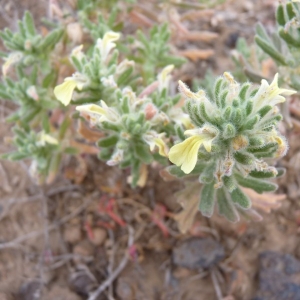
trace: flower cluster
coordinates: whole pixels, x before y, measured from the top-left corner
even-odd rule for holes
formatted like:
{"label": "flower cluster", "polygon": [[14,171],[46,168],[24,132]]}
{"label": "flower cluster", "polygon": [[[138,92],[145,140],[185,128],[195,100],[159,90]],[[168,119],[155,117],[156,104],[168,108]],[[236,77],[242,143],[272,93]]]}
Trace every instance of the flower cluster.
{"label": "flower cluster", "polygon": [[217,80],[214,87],[214,99],[208,99],[203,90],[193,93],[180,81],[179,88],[181,93],[186,100],[186,108],[195,128],[183,132],[190,137],[170,148],[169,159],[178,167],[169,167],[169,173],[182,177],[182,173],[187,174],[199,175],[199,181],[204,184],[201,195],[200,208],[203,215],[211,216],[217,201],[219,212],[230,220],[237,221],[239,217],[237,213],[251,208],[251,202],[239,186],[248,187],[259,193],[276,190],[277,185],[263,179],[275,177],[283,172],[267,164],[264,158],[279,158],[286,154],[288,147],[286,139],[280,134],[277,127],[279,122],[282,118],[276,105],[285,101],[284,95],[292,95],[295,91],[279,88],[277,73],[271,85],[263,79],[260,88],[255,88],[251,83],[238,84],[229,73],[224,73],[224,76]]}
{"label": "flower cluster", "polygon": [[[176,135],[176,129],[182,130],[191,124],[188,116],[179,108],[173,108],[181,98],[177,96],[173,97],[169,95],[169,82],[171,78],[172,65],[167,66],[158,74],[157,79],[141,90],[132,81],[134,70],[134,63],[125,59],[117,63],[116,41],[120,38],[120,34],[108,30],[103,37],[98,39],[90,58],[82,52],[82,47],[78,47],[73,50],[70,58],[77,70],[72,77],[67,77],[62,84],[55,87],[54,92],[57,99],[67,107],[70,103],[77,105],[75,109],[79,112],[80,119],[88,122],[91,128],[100,130],[104,135],[96,144],[100,148],[99,157],[106,161],[109,166],[118,165],[122,168],[130,167],[131,173],[129,180],[132,186],[145,184],[145,166],[155,160],[167,164],[168,148],[167,144],[170,136]],[[87,99],[84,104],[78,105],[84,101],[80,99]]]}

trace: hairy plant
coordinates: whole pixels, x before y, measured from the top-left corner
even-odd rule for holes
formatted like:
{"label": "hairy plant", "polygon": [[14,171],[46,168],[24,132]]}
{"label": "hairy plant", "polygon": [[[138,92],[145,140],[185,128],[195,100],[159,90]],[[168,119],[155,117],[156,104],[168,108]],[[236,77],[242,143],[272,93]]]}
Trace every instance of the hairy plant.
{"label": "hairy plant", "polygon": [[214,84],[214,95],[212,99],[208,99],[203,90],[193,93],[180,81],[179,86],[181,93],[186,100],[185,107],[195,127],[184,132],[188,138],[172,147],[168,155],[171,162],[177,165],[168,167],[169,173],[178,177],[184,177],[188,175],[199,175],[199,182],[203,184],[200,199],[199,209],[203,215],[210,217],[213,213],[215,205],[217,203],[219,213],[231,221],[237,221],[240,214],[251,208],[251,201],[243,191],[241,187],[250,188],[259,193],[277,190],[277,185],[267,180],[283,174],[283,170],[269,165],[265,159],[279,158],[286,154],[288,147],[286,139],[278,131],[278,124],[282,117],[276,105],[285,101],[284,95],[291,95],[295,91],[278,88],[278,74],[270,85],[264,79],[258,89],[250,83],[238,84],[229,73],[224,73],[223,77],[219,78]]}
{"label": "hairy plant", "polygon": [[[165,67],[158,76],[157,80],[143,90],[138,89],[135,76],[133,76],[134,62],[126,59],[118,63],[118,53],[115,42],[119,39],[120,34],[111,31],[106,33],[102,39],[98,39],[91,57],[87,57],[79,48],[72,51],[71,60],[78,71],[71,77],[66,78],[63,83],[54,89],[54,95],[66,106],[71,103],[77,105],[76,109],[82,118],[86,119],[92,127],[104,133],[105,137],[99,140],[97,144],[100,148],[99,158],[106,160],[109,165],[119,165],[123,168],[131,167],[131,186],[136,186],[143,175],[143,164],[149,164],[155,159],[161,161],[167,156],[167,147],[165,141],[167,137],[175,133],[176,128],[180,127],[186,116],[183,112],[174,108],[179,100],[178,96],[169,96],[169,87],[170,73],[173,68],[172,65]],[[161,156],[150,153],[156,146],[159,150]],[[87,102],[87,104],[78,105]]]}
{"label": "hairy plant", "polygon": [[[296,1],[289,1],[285,3],[279,3],[276,12],[276,31],[269,35],[263,25],[259,23],[256,27],[255,44],[250,47],[246,44],[245,40],[241,39],[238,41],[237,50],[239,54],[233,57],[239,70],[243,70],[246,76],[251,80],[258,82],[263,78],[268,76],[264,71],[264,63],[267,57],[271,58],[276,66],[279,74],[279,79],[281,83],[298,91],[300,90],[300,86],[299,82],[300,78],[300,72],[298,64],[299,58],[300,40],[300,36],[299,32],[300,28],[300,4]],[[241,80],[246,80],[244,76]]]}
{"label": "hairy plant", "polygon": [[[15,124],[12,142],[16,150],[3,155],[4,158],[14,160],[31,159],[30,173],[42,183],[50,183],[60,169],[62,159],[64,155],[96,154],[109,165],[125,169],[132,187],[143,186],[147,183],[148,166],[154,163],[163,165],[170,174],[178,177],[197,176],[196,189],[202,184],[199,208],[203,215],[212,216],[216,202],[220,214],[234,222],[239,220],[239,215],[246,215],[251,207],[251,201],[241,188],[248,187],[259,193],[276,190],[277,186],[269,180],[282,174],[283,170],[270,165],[272,161],[283,156],[288,148],[286,139],[278,132],[278,124],[282,118],[276,105],[285,101],[284,95],[292,95],[294,91],[279,88],[277,74],[270,85],[264,79],[259,87],[247,82],[239,85],[229,73],[225,73],[212,84],[211,78],[207,77],[207,95],[203,90],[193,93],[183,83],[179,82],[180,95],[175,93],[171,83],[171,71],[183,63],[184,59],[172,55],[169,43],[170,33],[167,24],[155,25],[147,32],[138,31],[127,38],[119,32],[124,24],[119,19],[119,6],[115,7],[107,19],[102,11],[111,9],[111,1],[78,1],[79,21],[76,28],[85,30],[88,39],[74,48],[74,40],[68,36],[68,20],[64,15],[60,26],[44,35],[38,33],[28,12],[19,23],[19,31],[14,33],[7,29],[0,34],[9,52],[1,54],[5,61],[2,68],[3,81],[0,85],[0,98],[17,103],[18,109],[7,119]],[[168,159],[177,166],[168,166]],[[84,122],[90,126],[83,131]],[[189,190],[181,195],[191,195]],[[185,222],[185,229],[192,222]],[[189,205],[190,212],[194,205]]]}

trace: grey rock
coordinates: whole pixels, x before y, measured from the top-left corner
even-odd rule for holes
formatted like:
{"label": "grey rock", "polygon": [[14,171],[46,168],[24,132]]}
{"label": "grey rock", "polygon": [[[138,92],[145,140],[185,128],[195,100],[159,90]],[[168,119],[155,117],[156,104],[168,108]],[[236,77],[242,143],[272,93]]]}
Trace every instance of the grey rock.
{"label": "grey rock", "polygon": [[173,251],[173,261],[175,265],[191,269],[197,269],[201,268],[206,269],[211,267],[217,263],[224,258],[224,249],[222,245],[216,241],[211,238],[190,238],[177,247]]}
{"label": "grey rock", "polygon": [[295,300],[300,299],[300,261],[291,255],[274,252],[270,251],[267,251],[260,254],[259,261],[260,265],[259,278],[259,289],[256,296],[253,300]]}
{"label": "grey rock", "polygon": [[17,298],[19,300],[36,300],[41,299],[42,284],[38,281],[30,281],[32,282],[28,282],[22,285],[18,293]]}

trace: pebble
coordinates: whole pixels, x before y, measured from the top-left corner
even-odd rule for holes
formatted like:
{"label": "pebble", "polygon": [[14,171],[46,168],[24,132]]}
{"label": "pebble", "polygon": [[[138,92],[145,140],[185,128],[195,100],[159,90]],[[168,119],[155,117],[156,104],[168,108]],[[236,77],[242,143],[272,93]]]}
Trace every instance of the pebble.
{"label": "pebble", "polygon": [[276,252],[270,251],[265,251],[260,254],[259,261],[260,268],[259,273],[259,289],[256,296],[253,300],[293,300],[300,299],[300,261],[293,256],[289,254],[284,254]]}
{"label": "pebble", "polygon": [[24,283],[21,287],[18,293],[18,300],[36,300],[41,299],[42,286],[41,282],[37,281],[29,281],[31,282]]}
{"label": "pebble", "polygon": [[95,246],[99,246],[103,244],[105,242],[107,235],[107,233],[105,229],[101,228],[94,228],[93,231],[93,239],[91,241]]}
{"label": "pebble", "polygon": [[73,291],[80,295],[84,296],[88,296],[92,290],[93,291],[96,287],[97,285],[94,279],[85,272],[83,271],[79,272],[78,272],[72,275],[69,281],[70,287],[72,290]]}
{"label": "pebble", "polygon": [[65,241],[71,244],[75,244],[79,242],[81,239],[81,235],[82,237],[80,226],[67,226],[69,227],[65,227],[63,234],[64,238]]}
{"label": "pebble", "polygon": [[224,250],[223,246],[212,238],[191,238],[186,240],[180,245],[176,247],[173,251],[173,261],[176,266],[178,266],[190,269],[197,269],[201,268],[206,269],[211,267],[217,263],[224,258]]}
{"label": "pebble", "polygon": [[[73,253],[78,255],[81,256],[87,257],[92,256],[94,255],[94,251],[95,249],[93,245],[90,241],[86,240],[83,240],[74,246]],[[81,263],[82,261],[83,260],[79,257],[75,258],[74,257],[74,262],[77,263]]]}

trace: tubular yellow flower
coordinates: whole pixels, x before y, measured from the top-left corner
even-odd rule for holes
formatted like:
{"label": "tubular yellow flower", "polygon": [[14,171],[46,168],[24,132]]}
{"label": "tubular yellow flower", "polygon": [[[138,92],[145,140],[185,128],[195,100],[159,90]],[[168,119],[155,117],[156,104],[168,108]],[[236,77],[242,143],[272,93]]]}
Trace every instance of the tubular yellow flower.
{"label": "tubular yellow flower", "polygon": [[159,86],[159,90],[162,91],[163,89],[168,87],[170,79],[171,79],[171,75],[170,74],[174,68],[174,65],[169,65],[165,67],[157,77],[158,78]]}
{"label": "tubular yellow flower", "polygon": [[46,134],[43,130],[39,135],[39,140],[38,144],[41,146],[45,146],[46,144],[47,142],[47,144],[58,145],[58,141],[57,139],[53,137],[48,134]]}
{"label": "tubular yellow flower", "polygon": [[205,92],[202,90],[200,90],[196,93],[192,92],[183,82],[179,80],[178,82],[179,86],[179,90],[182,95],[187,99],[192,99],[198,101],[204,100],[202,99],[205,98]]}
{"label": "tubular yellow flower", "polygon": [[170,149],[169,154],[169,160],[178,166],[181,166],[181,170],[185,173],[188,174],[193,170],[197,162],[198,156],[198,151],[202,143],[207,152],[211,152],[212,142],[215,137],[217,133],[214,129],[210,128],[205,128],[201,129],[194,129],[185,131],[185,135],[193,135],[181,143],[177,144]]}
{"label": "tubular yellow flower", "polygon": [[265,105],[269,105],[273,106],[279,103],[281,103],[285,102],[285,97],[281,96],[283,95],[288,96],[296,93],[296,91],[287,89],[283,89],[278,87],[278,72],[274,77],[274,78],[271,84],[269,85],[267,81],[263,79],[261,82],[261,85],[258,91],[253,100],[254,104],[255,112],[257,111]]}
{"label": "tubular yellow flower", "polygon": [[2,72],[4,77],[6,76],[9,69],[12,65],[18,62],[22,59],[23,55],[22,53],[18,52],[13,52],[4,60],[6,60],[2,67]]}
{"label": "tubular yellow flower", "polygon": [[91,123],[94,125],[99,122],[100,123],[106,121],[113,122],[117,122],[120,118],[119,114],[113,109],[107,106],[105,102],[102,100],[100,101],[101,105],[101,106],[94,104],[87,104],[79,106],[76,107],[76,110],[83,113],[88,115],[90,118]]}
{"label": "tubular yellow flower", "polygon": [[189,174],[194,168],[196,164],[198,156],[198,151],[200,147],[203,142],[203,138],[200,136],[192,136],[185,140],[185,141],[174,146],[170,149],[169,156],[170,161],[178,166],[181,166],[181,169],[184,173]]}
{"label": "tubular yellow flower", "polygon": [[153,151],[155,147],[158,147],[160,155],[166,157],[168,156],[168,148],[163,139],[165,133],[157,134],[156,132],[152,131],[151,131],[144,135],[144,139],[146,143],[150,146],[150,150]]}
{"label": "tubular yellow flower", "polygon": [[288,149],[288,145],[284,138],[278,136],[274,138],[278,145],[278,148],[275,154],[275,157],[278,158],[282,157],[286,154]]}
{"label": "tubular yellow flower", "polygon": [[72,79],[67,79],[67,77],[63,83],[55,87],[54,92],[54,94],[56,97],[62,104],[66,106],[70,103],[72,96],[73,92],[77,85],[76,81]]}
{"label": "tubular yellow flower", "polygon": [[78,90],[82,90],[83,86],[87,84],[88,80],[82,75],[78,73],[74,73],[72,77],[67,77],[62,84],[59,85],[54,88],[54,94],[57,99],[64,105],[67,106],[70,102],[71,101],[74,89],[77,88]]}
{"label": "tubular yellow flower", "polygon": [[105,61],[109,53],[109,52],[117,45],[113,42],[116,41],[120,38],[120,34],[112,31],[110,31],[106,33],[105,34],[102,40],[100,37],[97,41],[97,47],[99,48],[101,55],[102,62],[103,61]]}
{"label": "tubular yellow flower", "polygon": [[168,153],[168,149],[164,141],[160,138],[156,138],[154,139],[155,147],[156,145],[159,149],[159,153],[162,157],[163,156],[167,157]]}

